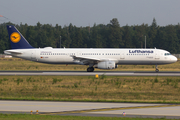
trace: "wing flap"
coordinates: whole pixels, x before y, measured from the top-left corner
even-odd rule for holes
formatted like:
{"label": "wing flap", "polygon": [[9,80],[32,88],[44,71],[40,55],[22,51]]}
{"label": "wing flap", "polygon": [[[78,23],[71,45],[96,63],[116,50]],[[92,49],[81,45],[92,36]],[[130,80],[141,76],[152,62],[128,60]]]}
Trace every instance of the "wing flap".
{"label": "wing flap", "polygon": [[96,61],[101,61],[101,59],[97,58],[86,57],[82,56],[73,56],[72,55],[73,59],[77,60],[81,60],[79,61],[83,60]]}
{"label": "wing flap", "polygon": [[[99,62],[104,61],[108,61],[112,59],[102,58],[95,58],[91,57],[77,56],[70,56],[73,57],[75,63],[83,65],[87,65],[91,64],[94,65],[98,63]],[[113,61],[117,61],[115,60],[113,59]]]}
{"label": "wing flap", "polygon": [[76,64],[87,65],[92,64],[92,65],[96,64],[101,60],[98,58],[87,57],[81,56],[72,56],[74,60],[74,61]]}

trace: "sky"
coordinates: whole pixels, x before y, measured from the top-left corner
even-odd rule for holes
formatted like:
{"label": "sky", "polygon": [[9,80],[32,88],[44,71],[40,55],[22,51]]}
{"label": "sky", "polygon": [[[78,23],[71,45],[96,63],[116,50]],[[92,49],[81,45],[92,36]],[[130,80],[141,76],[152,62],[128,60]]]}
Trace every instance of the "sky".
{"label": "sky", "polygon": [[170,24],[177,25],[180,21],[180,0],[0,0],[0,15],[5,16],[0,18],[0,24],[2,23],[11,21],[13,23],[18,24],[22,23],[23,24],[27,23],[29,25],[35,25],[39,22],[42,24],[51,24],[54,26],[57,24],[63,26],[67,26],[71,23],[76,26],[79,27],[93,26],[95,24],[109,24],[113,18],[117,18],[119,22],[120,26],[130,25],[137,25],[146,24],[151,25],[154,17],[156,19],[157,25],[161,26],[165,26]]}

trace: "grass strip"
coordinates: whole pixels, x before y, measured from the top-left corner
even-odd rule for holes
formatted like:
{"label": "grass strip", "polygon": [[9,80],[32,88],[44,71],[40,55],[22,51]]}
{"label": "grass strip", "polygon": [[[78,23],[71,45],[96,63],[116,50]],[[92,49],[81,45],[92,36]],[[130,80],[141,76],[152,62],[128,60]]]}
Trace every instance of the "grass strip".
{"label": "grass strip", "polygon": [[[118,119],[125,120],[133,120],[131,119],[136,120],[166,120],[166,118],[165,117],[159,118],[132,118],[124,117],[122,116],[121,118],[117,117],[96,117],[80,116],[66,116],[50,115],[42,115],[44,116],[39,115],[35,115],[21,114],[0,114],[0,120],[25,120],[23,119],[30,120],[40,120],[38,119],[47,120],[60,120],[58,119],[63,120],[113,120],[111,119],[116,120],[120,120]],[[170,120],[172,119],[167,119]]]}
{"label": "grass strip", "polygon": [[93,76],[1,76],[0,81],[0,99],[3,100],[34,100],[57,101],[77,101],[112,102],[128,102],[159,103],[180,103],[180,77],[138,77],[116,76],[106,76],[104,75],[97,78]]}
{"label": "grass strip", "polygon": [[28,97],[24,98],[23,97],[21,98],[17,98],[13,97],[15,98],[0,98],[0,100],[11,100],[26,101],[55,101],[70,102],[107,102],[122,103],[150,103],[165,104],[175,104],[179,105],[180,103],[180,101],[157,101],[159,100],[155,101],[157,100],[151,101],[147,101],[141,100],[137,101],[139,100],[131,100],[133,101],[129,100],[97,100],[83,99],[84,100],[80,99],[55,99],[39,98],[32,98],[34,99],[30,98],[26,98]]}

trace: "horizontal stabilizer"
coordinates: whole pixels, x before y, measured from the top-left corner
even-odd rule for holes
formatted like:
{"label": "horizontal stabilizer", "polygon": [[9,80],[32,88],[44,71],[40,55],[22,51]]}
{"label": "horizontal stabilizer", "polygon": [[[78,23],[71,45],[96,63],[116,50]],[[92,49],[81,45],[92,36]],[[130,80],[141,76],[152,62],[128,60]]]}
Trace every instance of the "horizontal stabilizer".
{"label": "horizontal stabilizer", "polygon": [[4,51],[4,53],[9,55],[18,54],[22,54],[22,52],[15,50],[8,50]]}

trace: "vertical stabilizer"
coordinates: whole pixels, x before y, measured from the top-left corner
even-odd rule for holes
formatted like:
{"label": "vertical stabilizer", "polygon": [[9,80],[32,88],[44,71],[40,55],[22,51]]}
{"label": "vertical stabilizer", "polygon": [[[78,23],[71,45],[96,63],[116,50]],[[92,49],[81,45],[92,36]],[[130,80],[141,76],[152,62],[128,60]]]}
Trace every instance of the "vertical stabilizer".
{"label": "vertical stabilizer", "polygon": [[33,48],[29,43],[23,36],[16,28],[15,26],[11,25],[7,25],[8,35],[9,33],[9,39],[11,44],[11,48],[14,49],[22,49]]}

